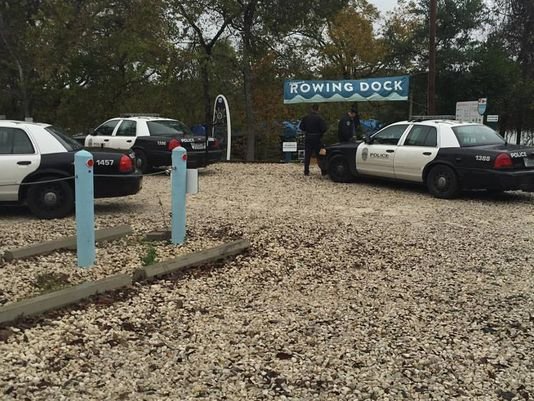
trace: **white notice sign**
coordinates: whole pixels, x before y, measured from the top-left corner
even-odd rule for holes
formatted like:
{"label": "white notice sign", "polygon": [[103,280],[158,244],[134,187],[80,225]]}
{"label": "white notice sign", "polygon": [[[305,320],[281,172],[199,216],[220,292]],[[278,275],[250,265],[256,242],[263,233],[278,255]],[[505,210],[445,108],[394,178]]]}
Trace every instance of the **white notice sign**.
{"label": "white notice sign", "polygon": [[283,152],[297,152],[297,142],[283,142]]}
{"label": "white notice sign", "polygon": [[466,101],[464,102],[456,102],[456,119],[462,121],[466,122],[483,123],[483,116],[479,114],[478,108],[480,103],[477,101]]}

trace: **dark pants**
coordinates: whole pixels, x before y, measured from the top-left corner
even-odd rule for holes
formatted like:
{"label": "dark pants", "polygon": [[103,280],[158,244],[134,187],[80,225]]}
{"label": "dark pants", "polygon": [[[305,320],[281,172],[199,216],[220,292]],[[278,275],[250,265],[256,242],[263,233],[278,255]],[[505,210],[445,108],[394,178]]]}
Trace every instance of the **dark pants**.
{"label": "dark pants", "polygon": [[312,153],[318,158],[319,156],[319,152],[322,146],[321,142],[321,138],[319,134],[306,134],[305,143],[304,171],[304,174],[309,174],[310,161]]}

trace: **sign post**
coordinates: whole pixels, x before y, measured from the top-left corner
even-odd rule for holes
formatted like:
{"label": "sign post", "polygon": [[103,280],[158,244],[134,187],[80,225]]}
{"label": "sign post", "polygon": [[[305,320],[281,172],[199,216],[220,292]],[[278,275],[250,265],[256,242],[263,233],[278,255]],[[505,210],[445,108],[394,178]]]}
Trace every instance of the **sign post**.
{"label": "sign post", "polygon": [[95,262],[96,256],[95,243],[94,220],[94,183],[93,179],[94,175],[93,170],[94,162],[91,153],[81,149],[75,155],[75,196],[77,252],[78,267],[91,267]]}
{"label": "sign post", "polygon": [[186,215],[186,204],[187,158],[186,149],[180,146],[172,150],[172,170],[171,174],[172,194],[172,198],[171,202],[172,210],[171,240],[174,245],[182,244],[185,239]]}

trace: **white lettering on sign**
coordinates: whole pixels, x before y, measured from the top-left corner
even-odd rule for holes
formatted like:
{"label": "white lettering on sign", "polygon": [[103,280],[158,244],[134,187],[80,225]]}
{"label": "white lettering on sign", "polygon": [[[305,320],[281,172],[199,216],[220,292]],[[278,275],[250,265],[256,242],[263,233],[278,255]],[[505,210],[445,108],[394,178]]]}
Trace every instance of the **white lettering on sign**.
{"label": "white lettering on sign", "polygon": [[324,86],[324,84],[322,83],[318,84],[320,83],[313,83],[312,86],[314,91],[322,91]]}
{"label": "white lettering on sign", "polygon": [[350,81],[328,82],[314,82],[310,81],[292,82],[289,83],[289,90],[290,94],[322,93],[351,92],[358,90],[361,92],[366,92],[371,91],[375,92],[386,91],[403,91],[403,80],[387,80],[383,81],[375,80],[369,80],[367,81]]}

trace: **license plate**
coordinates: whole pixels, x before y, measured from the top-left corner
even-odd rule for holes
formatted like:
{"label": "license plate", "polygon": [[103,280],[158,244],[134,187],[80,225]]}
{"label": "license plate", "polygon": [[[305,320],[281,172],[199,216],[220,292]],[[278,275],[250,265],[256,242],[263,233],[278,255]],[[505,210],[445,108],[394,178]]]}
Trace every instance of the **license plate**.
{"label": "license plate", "polygon": [[534,167],[534,159],[530,158],[524,158],[524,161],[525,167]]}
{"label": "license plate", "polygon": [[203,143],[191,143],[192,149],[195,150],[204,150],[206,147],[207,146]]}

